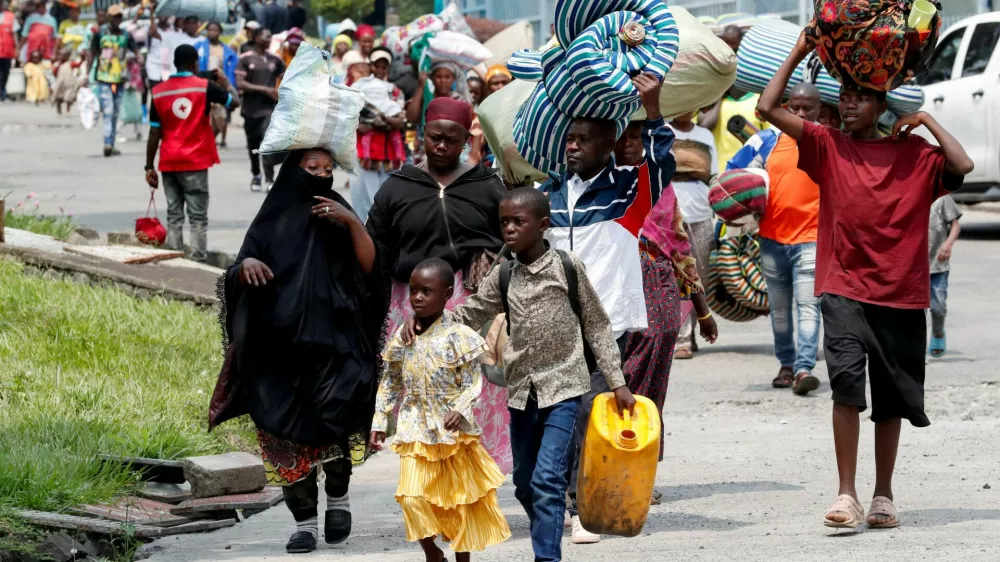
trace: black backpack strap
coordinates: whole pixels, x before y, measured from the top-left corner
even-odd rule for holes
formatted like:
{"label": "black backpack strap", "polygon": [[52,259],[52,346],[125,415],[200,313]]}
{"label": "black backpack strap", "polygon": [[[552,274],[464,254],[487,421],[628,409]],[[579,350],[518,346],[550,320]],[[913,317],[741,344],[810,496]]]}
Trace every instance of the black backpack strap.
{"label": "black backpack strap", "polygon": [[516,262],[512,260],[499,263],[500,268],[499,277],[499,284],[500,294],[503,310],[507,318],[507,333],[510,337],[510,320],[508,294],[513,268]]}
{"label": "black backpack strap", "polygon": [[582,325],[582,316],[579,299],[579,287],[578,274],[574,263],[568,253],[562,250],[556,250],[561,259],[567,283],[568,294],[571,306],[574,313],[577,317],[581,319],[581,327]]}

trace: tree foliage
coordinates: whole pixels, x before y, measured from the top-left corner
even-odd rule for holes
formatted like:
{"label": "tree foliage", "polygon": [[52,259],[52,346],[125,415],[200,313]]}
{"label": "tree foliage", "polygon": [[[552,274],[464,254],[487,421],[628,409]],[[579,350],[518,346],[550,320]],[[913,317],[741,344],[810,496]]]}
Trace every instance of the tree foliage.
{"label": "tree foliage", "polygon": [[[310,4],[313,11],[317,14],[322,16],[328,20],[334,22],[338,22],[346,18],[349,18],[356,22],[360,22],[362,19],[371,14],[374,8],[374,0],[311,0]],[[411,0],[404,0],[405,4]]]}
{"label": "tree foliage", "polygon": [[435,4],[434,0],[388,0],[389,7],[395,11],[399,16],[400,25],[406,25],[422,15],[434,12],[434,8]]}

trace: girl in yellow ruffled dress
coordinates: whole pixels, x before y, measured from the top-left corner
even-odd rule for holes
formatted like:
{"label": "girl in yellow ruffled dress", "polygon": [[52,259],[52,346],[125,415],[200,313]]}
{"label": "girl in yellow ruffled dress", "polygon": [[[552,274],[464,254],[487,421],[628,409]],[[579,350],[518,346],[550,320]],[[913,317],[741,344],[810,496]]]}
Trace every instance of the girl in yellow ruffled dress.
{"label": "girl in yellow ruffled dress", "polygon": [[473,406],[483,387],[479,361],[486,348],[485,341],[473,330],[454,321],[444,307],[453,290],[454,273],[450,265],[438,258],[421,262],[410,277],[410,302],[416,316],[426,328],[409,347],[401,339],[401,325],[383,351],[384,373],[378,392],[370,442],[372,448],[379,448],[384,439],[389,417],[400,395],[405,394],[397,419],[397,430],[391,449],[400,456],[400,478],[395,497],[402,508],[408,541],[419,541],[428,562],[445,561],[444,553],[435,543],[436,535],[449,542],[458,562],[470,561],[470,552],[482,550],[510,538],[510,529],[497,501],[496,490],[504,480],[503,474],[479,441],[481,430],[473,417]]}

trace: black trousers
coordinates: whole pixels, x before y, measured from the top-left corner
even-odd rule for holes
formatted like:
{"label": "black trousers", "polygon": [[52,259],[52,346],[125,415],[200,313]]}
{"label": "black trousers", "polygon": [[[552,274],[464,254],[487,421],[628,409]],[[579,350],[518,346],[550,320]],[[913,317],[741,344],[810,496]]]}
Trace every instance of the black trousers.
{"label": "black trousers", "polygon": [[251,164],[251,172],[255,177],[261,175],[261,169],[263,164],[264,180],[270,182],[274,180],[274,167],[282,160],[274,155],[264,155],[256,154],[254,151],[258,150],[264,138],[265,133],[269,125],[271,116],[267,115],[262,117],[244,118],[244,128],[247,140],[247,144],[248,152]]}
{"label": "black trousers", "polygon": [[[318,496],[317,471],[315,467],[306,478],[282,488],[285,502],[296,522],[307,520],[318,515]],[[352,465],[350,457],[324,463],[323,468],[325,475],[325,490],[328,497],[338,498],[348,494]]]}
{"label": "black trousers", "polygon": [[13,59],[0,59],[0,101],[5,101],[7,98],[7,94],[6,85],[8,81]]}

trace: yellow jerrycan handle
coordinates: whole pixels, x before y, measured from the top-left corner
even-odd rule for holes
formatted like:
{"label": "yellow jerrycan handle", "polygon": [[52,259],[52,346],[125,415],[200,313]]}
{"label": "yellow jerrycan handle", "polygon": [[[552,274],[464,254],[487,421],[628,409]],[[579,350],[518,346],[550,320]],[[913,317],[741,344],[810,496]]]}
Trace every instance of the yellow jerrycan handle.
{"label": "yellow jerrycan handle", "polygon": [[635,449],[638,445],[638,439],[634,430],[632,429],[631,414],[629,409],[623,410],[624,424],[624,429],[619,432],[616,436],[616,444],[623,449]]}

